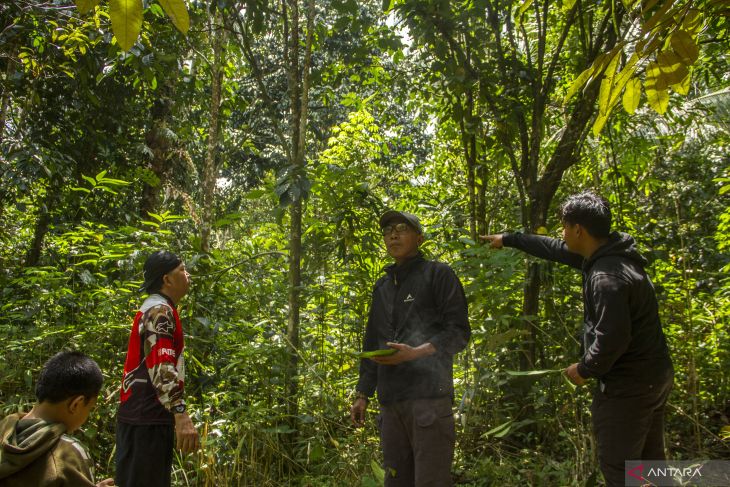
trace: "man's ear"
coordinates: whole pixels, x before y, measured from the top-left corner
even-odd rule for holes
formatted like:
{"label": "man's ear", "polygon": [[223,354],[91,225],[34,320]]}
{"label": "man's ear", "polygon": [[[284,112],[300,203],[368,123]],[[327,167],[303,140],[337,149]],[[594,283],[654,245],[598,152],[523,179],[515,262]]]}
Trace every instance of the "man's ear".
{"label": "man's ear", "polygon": [[424,242],[424,238],[423,234],[419,234],[417,240],[417,245],[419,246]]}
{"label": "man's ear", "polygon": [[69,398],[68,403],[68,411],[71,413],[76,413],[80,408],[84,406],[88,403],[87,398],[83,395],[80,395]]}

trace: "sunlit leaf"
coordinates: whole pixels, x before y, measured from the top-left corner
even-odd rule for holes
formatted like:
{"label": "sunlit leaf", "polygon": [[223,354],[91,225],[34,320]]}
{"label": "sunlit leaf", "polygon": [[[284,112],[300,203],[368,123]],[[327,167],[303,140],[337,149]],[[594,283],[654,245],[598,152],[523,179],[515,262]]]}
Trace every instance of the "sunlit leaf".
{"label": "sunlit leaf", "polygon": [[177,29],[184,34],[187,34],[190,24],[189,15],[184,0],[158,0],[161,5]]}
{"label": "sunlit leaf", "polygon": [[91,11],[95,6],[99,4],[99,0],[76,0],[76,5],[78,9],[81,14],[85,14]]}
{"label": "sunlit leaf", "polygon": [[610,111],[609,101],[613,84],[614,78],[618,64],[619,56],[615,54],[607,66],[604,73],[604,77],[601,83],[598,101],[600,114],[607,115]]}
{"label": "sunlit leaf", "polygon": [[371,460],[371,469],[374,475],[378,481],[382,484],[384,481],[385,476],[385,472],[383,468],[380,466],[376,460]]}
{"label": "sunlit leaf", "polygon": [[97,183],[97,182],[95,179],[88,176],[82,175],[81,177],[88,182],[92,187],[96,187]]}
{"label": "sunlit leaf", "polygon": [[667,88],[668,86],[664,80],[660,78],[662,73],[660,65],[656,62],[650,62],[646,68],[646,85],[647,89],[654,89],[663,90]]}
{"label": "sunlit leaf", "polygon": [[593,135],[597,137],[600,133],[605,125],[608,118],[608,114],[600,114],[600,112],[597,116],[592,128]]}
{"label": "sunlit leaf", "polygon": [[642,7],[642,10],[641,15],[644,16],[660,1],[658,0],[647,0]]}
{"label": "sunlit leaf", "polygon": [[656,12],[652,15],[650,19],[645,22],[642,27],[642,31],[645,33],[653,29],[656,25],[665,21],[671,21],[672,13],[668,14],[669,9],[674,5],[674,0],[666,0]]}
{"label": "sunlit leaf", "polygon": [[685,79],[689,72],[687,66],[683,64],[679,56],[673,52],[665,51],[657,55],[657,64],[661,72],[660,77],[663,86],[669,86],[680,83]]}
{"label": "sunlit leaf", "polygon": [[638,63],[639,57],[636,53],[633,53],[629,60],[619,74],[615,77],[615,81],[612,88],[608,103],[609,107],[609,111],[615,106],[618,101],[618,98],[628,83],[633,77],[635,75],[637,63]]}
{"label": "sunlit leaf", "polygon": [[674,32],[670,38],[670,43],[674,52],[681,60],[685,64],[691,64],[697,61],[699,54],[699,49],[692,37],[687,31],[680,30],[675,32]]}
{"label": "sunlit leaf", "polygon": [[687,76],[679,83],[672,85],[671,88],[678,94],[683,96],[689,94],[690,86],[691,76],[688,71]]}
{"label": "sunlit leaf", "polygon": [[634,112],[639,105],[641,94],[641,80],[636,78],[628,80],[624,93],[622,101],[623,106],[626,112],[630,114],[634,113]]}
{"label": "sunlit leaf", "polygon": [[509,433],[513,422],[514,421],[510,420],[494,428],[493,428],[485,433],[484,436],[489,436],[502,437]]}
{"label": "sunlit leaf", "polygon": [[667,89],[662,89],[650,88],[648,84],[645,90],[647,97],[647,101],[650,107],[662,116],[665,113],[668,106],[669,96]]}
{"label": "sunlit leaf", "polygon": [[110,0],[110,9],[109,14],[111,19],[113,32],[122,50],[127,51],[133,47],[141,31],[143,10],[141,0]]}
{"label": "sunlit leaf", "polygon": [[519,371],[509,370],[504,371],[509,375],[512,376],[541,376],[553,374],[559,374],[563,372],[563,369],[546,369],[542,370]]}
{"label": "sunlit leaf", "polygon": [[702,29],[703,25],[703,17],[701,11],[697,9],[690,9],[684,17],[682,24],[682,29],[688,32],[693,35],[697,35]]}
{"label": "sunlit leaf", "polygon": [[518,12],[518,17],[520,17],[529,9],[533,2],[533,0],[523,0]]}
{"label": "sunlit leaf", "polygon": [[575,94],[580,89],[593,77],[602,72],[606,65],[611,59],[609,53],[603,53],[596,58],[590,67],[584,70],[575,80],[571,85],[566,94],[563,102],[567,104],[567,103]]}

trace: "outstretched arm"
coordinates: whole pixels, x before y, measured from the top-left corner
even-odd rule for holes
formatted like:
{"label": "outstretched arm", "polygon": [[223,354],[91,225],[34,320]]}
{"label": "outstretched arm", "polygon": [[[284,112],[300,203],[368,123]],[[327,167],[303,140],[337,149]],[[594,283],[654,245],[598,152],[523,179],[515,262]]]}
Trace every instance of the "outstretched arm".
{"label": "outstretched arm", "polygon": [[539,235],[518,233],[505,233],[503,234],[485,235],[480,237],[481,240],[489,242],[491,248],[511,247],[516,248],[536,257],[564,264],[581,270],[584,258],[579,254],[570,251],[563,240],[548,237]]}

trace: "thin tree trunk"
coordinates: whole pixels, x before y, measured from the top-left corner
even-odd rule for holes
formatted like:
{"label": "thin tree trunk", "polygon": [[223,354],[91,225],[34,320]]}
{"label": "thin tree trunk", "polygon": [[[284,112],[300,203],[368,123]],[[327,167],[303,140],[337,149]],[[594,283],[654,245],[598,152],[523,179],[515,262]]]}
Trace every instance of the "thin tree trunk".
{"label": "thin tree trunk", "polygon": [[165,179],[166,167],[166,163],[169,156],[170,144],[166,134],[167,118],[170,110],[163,106],[170,101],[163,98],[157,101],[153,110],[153,116],[152,125],[145,135],[145,143],[151,152],[152,156],[148,168],[153,174],[158,181],[152,182],[145,182],[142,189],[142,194],[140,204],[140,213],[144,218],[150,213],[156,212],[157,208],[160,189]]}
{"label": "thin tree trunk", "polygon": [[[8,108],[10,104],[10,89],[4,89],[2,95],[0,102],[0,142],[2,142],[4,138],[5,130],[7,119]],[[9,85],[9,81],[15,70],[15,63],[12,57],[8,57],[5,80]]]}
{"label": "thin tree trunk", "polygon": [[477,165],[477,175],[480,181],[477,185],[477,193],[476,197],[477,201],[476,214],[477,232],[480,236],[488,233],[487,229],[486,206],[487,168],[483,160]]}
{"label": "thin tree trunk", "polygon": [[45,237],[49,230],[51,209],[57,206],[59,198],[60,189],[60,185],[55,178],[51,178],[45,197],[39,207],[39,214],[36,223],[32,242],[26,254],[25,266],[32,267],[39,264]]}
{"label": "thin tree trunk", "polygon": [[[287,331],[287,338],[289,358],[286,376],[286,387],[288,402],[288,413],[292,426],[296,426],[296,419],[298,415],[298,358],[300,343],[301,271],[303,202],[305,195],[304,183],[306,179],[305,166],[306,142],[306,131],[308,115],[308,99],[310,83],[310,73],[314,28],[315,2],[311,0],[307,1],[307,13],[306,38],[303,65],[300,70],[300,38],[299,8],[297,0],[288,0],[289,12],[291,16],[289,43],[285,51],[287,60],[291,109],[290,128],[292,156],[292,184],[295,196],[290,207],[289,266],[289,313]],[[295,442],[293,437],[290,448]]]}
{"label": "thin tree trunk", "polygon": [[213,63],[211,67],[211,96],[209,114],[209,131],[207,149],[203,172],[202,197],[201,240],[201,249],[204,253],[208,253],[210,249],[210,238],[215,202],[215,190],[218,173],[217,159],[220,134],[220,117],[221,90],[224,74],[222,69],[223,59],[223,44],[224,30],[220,21],[220,15],[217,10],[212,22],[213,50]]}

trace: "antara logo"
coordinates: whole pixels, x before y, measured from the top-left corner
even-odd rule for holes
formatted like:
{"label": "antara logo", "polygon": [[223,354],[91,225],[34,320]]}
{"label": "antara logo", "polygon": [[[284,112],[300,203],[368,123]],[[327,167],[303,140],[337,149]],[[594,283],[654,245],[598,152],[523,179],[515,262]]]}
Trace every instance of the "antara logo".
{"label": "antara logo", "polygon": [[630,469],[627,473],[628,475],[641,481],[649,481],[643,477],[643,473],[644,465],[642,464]]}
{"label": "antara logo", "polygon": [[404,300],[403,302],[405,303],[412,302],[415,300],[412,296],[413,295],[409,294],[408,295]]}
{"label": "antara logo", "polygon": [[[701,466],[693,466],[682,468],[673,467],[669,466],[663,467],[650,466],[646,475],[651,478],[668,479],[679,477],[692,479],[696,477],[702,477]],[[645,464],[641,464],[627,471],[627,475],[628,475],[640,481],[652,483],[648,479],[643,476]]]}

